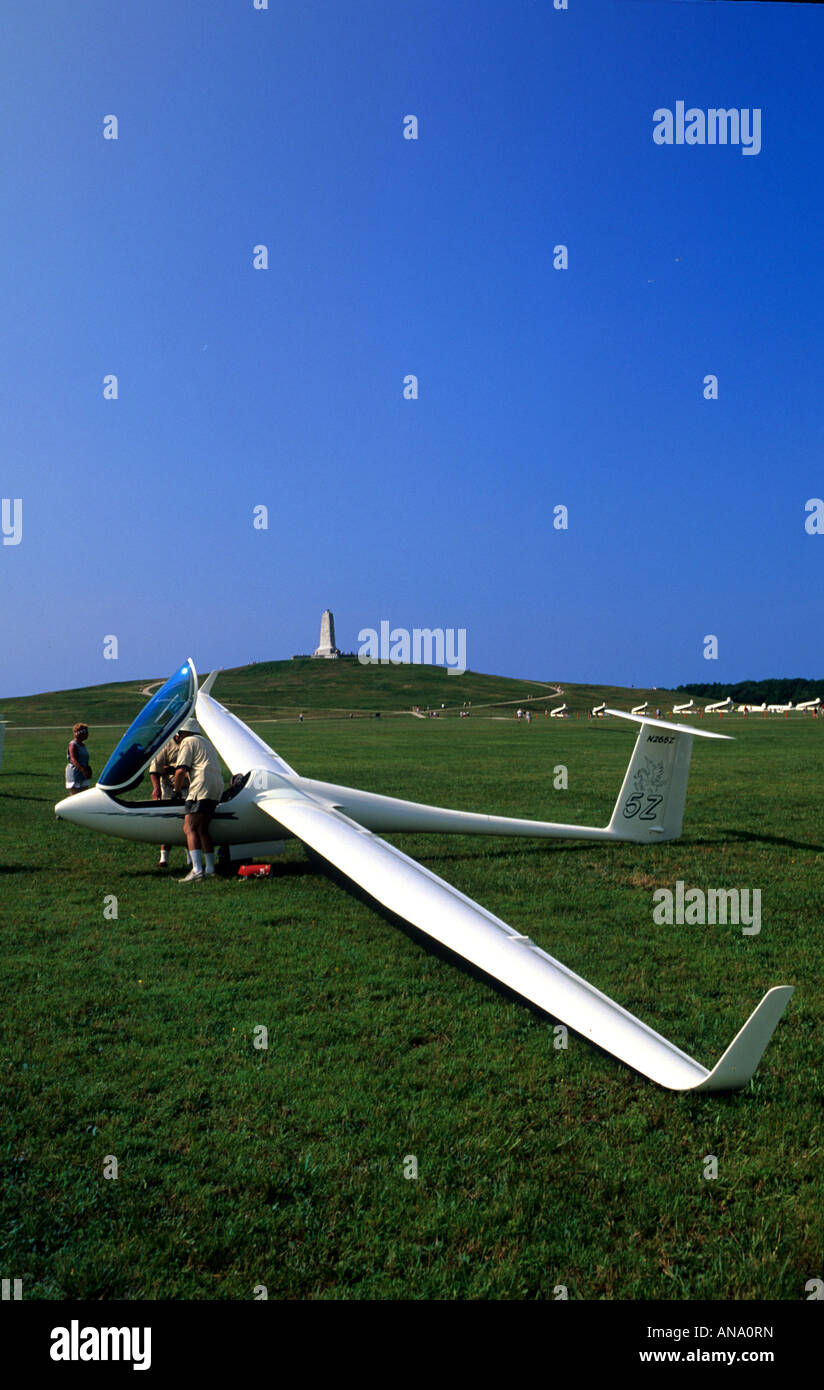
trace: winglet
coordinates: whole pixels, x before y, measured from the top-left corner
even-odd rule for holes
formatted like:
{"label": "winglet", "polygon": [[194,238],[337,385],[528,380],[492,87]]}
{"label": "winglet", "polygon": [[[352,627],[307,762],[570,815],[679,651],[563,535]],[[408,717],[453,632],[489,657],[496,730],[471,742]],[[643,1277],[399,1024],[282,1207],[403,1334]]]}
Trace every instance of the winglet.
{"label": "winglet", "polygon": [[691,1088],[696,1091],[716,1091],[742,1089],[748,1083],[753,1074],[793,992],[793,986],[776,986],[768,991],[710,1073],[697,1085]]}
{"label": "winglet", "polygon": [[217,676],[221,673],[219,668],[212,671],[200,688],[199,694],[204,694],[208,695],[211,691]]}

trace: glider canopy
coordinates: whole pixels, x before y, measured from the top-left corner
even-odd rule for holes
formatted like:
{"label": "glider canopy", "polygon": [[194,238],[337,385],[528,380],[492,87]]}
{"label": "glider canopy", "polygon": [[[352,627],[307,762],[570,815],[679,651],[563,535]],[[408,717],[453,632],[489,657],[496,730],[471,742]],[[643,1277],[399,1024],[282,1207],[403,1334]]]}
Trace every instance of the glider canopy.
{"label": "glider canopy", "polygon": [[156,693],[133,722],[116,747],[102,772],[98,785],[106,791],[125,790],[137,781],[147,764],[163,746],[193,709],[197,693],[197,678],[194,666],[190,660],[170,677]]}

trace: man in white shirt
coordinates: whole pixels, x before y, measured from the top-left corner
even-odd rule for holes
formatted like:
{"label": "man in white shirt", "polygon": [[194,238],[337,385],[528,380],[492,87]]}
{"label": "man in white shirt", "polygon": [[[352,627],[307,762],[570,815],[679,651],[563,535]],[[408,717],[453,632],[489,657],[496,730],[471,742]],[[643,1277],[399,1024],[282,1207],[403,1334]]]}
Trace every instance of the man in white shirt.
{"label": "man in white shirt", "polygon": [[179,796],[187,786],[187,798],[185,805],[184,831],[192,863],[190,872],[179,883],[197,882],[215,874],[214,847],[208,832],[208,827],[224,789],[222,773],[216,752],[203,736],[196,721],[190,717],[173,736],[178,748],[174,774],[174,789]]}

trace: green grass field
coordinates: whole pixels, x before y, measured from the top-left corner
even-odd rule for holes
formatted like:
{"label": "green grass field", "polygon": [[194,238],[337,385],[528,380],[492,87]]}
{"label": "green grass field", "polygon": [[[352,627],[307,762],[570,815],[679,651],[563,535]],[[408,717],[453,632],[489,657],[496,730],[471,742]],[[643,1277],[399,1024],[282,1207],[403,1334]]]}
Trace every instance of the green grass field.
{"label": "green grass field", "polygon": [[[822,1274],[822,1008],[824,844],[819,797],[824,721],[724,719],[737,742],[696,746],[683,839],[653,847],[436,836],[392,839],[709,1066],[770,984],[794,983],[798,988],[748,1090],[710,1098],[664,1092],[570,1033],[566,1050],[554,1048],[553,1023],[431,953],[317,871],[300,845],[290,845],[270,881],[225,880],[185,888],[156,872],[154,848],[93,835],[54,819],[53,803],[63,795],[64,731],[9,729],[0,781],[4,1110],[2,1274],[23,1279],[25,1298],[251,1299],[261,1283],[271,1298],[552,1298],[559,1284],[575,1299],[803,1299],[805,1281]],[[301,773],[445,805],[556,820],[606,823],[633,743],[634,730],[617,722],[534,720],[530,728],[478,711],[468,720],[338,719],[347,690],[317,692],[305,672],[300,700],[253,680],[263,667],[226,675],[215,691],[254,726],[256,711],[304,707],[319,717],[256,727]],[[3,716],[25,726],[90,720],[92,764],[98,772],[119,735],[92,722],[126,724],[143,702],[134,683],[108,691],[3,702]],[[729,926],[655,926],[651,893],[680,879],[689,886],[762,888],[762,932],[753,938]],[[368,710],[436,700],[431,694],[350,690],[350,707]],[[461,681],[440,676],[454,706],[467,697]],[[337,663],[313,663],[318,679],[342,681]],[[568,767],[569,790],[553,790],[553,768]],[[268,1050],[253,1047],[256,1026],[268,1028]],[[718,1157],[718,1178],[705,1179],[705,1155]],[[106,895],[117,896],[117,920],[103,917]],[[107,1155],[118,1159],[117,1179],[103,1177]],[[408,1155],[417,1158],[418,1178],[403,1176]],[[484,692],[492,699],[510,698],[501,684]]]}

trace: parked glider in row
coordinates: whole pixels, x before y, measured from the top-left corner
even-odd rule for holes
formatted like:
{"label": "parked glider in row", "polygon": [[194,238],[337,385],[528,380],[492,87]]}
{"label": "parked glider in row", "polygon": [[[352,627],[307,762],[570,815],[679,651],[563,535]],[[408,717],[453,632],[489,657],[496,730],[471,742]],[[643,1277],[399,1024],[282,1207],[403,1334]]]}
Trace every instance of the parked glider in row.
{"label": "parked glider in row", "polygon": [[377,903],[654,1081],[673,1090],[719,1091],[744,1087],[753,1073],[793,990],[787,986],[770,989],[714,1068],[709,1070],[498,918],[378,836],[378,832],[443,832],[654,843],[675,839],[681,831],[693,737],[724,738],[708,731],[617,711],[606,711],[641,725],[610,822],[603,829],[465,812],[410,802],[299,776],[282,758],[209,694],[218,672],[213,672],[198,693],[195,667],[190,659],[154,695],[117,745],[96,786],[57,803],[58,817],[95,830],[149,843],[183,844],[183,806],[169,801],[126,801],[122,795],[137,785],[154,755],[192,713],[235,776],[211,823],[210,835],[236,859],[273,854],[285,838],[297,838]]}

